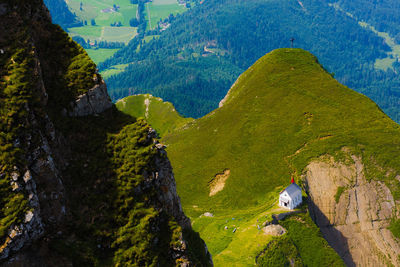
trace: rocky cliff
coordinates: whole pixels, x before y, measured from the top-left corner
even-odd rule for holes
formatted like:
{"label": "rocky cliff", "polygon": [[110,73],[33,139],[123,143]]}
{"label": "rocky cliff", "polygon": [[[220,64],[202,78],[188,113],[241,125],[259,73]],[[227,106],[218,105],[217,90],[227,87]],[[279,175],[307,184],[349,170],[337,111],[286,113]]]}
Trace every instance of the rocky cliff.
{"label": "rocky cliff", "polygon": [[388,228],[392,219],[398,216],[395,202],[390,189],[382,181],[367,180],[364,173],[364,165],[361,157],[352,155],[346,163],[335,161],[333,157],[326,156],[317,161],[313,161],[307,166],[304,176],[308,193],[310,198],[309,208],[313,218],[329,243],[345,261],[348,266],[377,266],[390,265],[399,266],[400,246],[396,239]]}
{"label": "rocky cliff", "polygon": [[41,0],[28,1],[20,0],[1,3],[0,11],[0,114],[0,264],[28,266],[80,265],[89,266],[104,262],[108,265],[124,266],[128,264],[145,265],[153,264],[189,266],[195,264],[211,265],[212,261],[203,241],[192,231],[190,222],[183,212],[177,192],[171,166],[163,147],[154,140],[154,132],[143,122],[122,114],[114,108],[108,95],[106,86],[96,71],[96,67],[81,47],[74,43],[59,27],[52,24],[47,10]]}

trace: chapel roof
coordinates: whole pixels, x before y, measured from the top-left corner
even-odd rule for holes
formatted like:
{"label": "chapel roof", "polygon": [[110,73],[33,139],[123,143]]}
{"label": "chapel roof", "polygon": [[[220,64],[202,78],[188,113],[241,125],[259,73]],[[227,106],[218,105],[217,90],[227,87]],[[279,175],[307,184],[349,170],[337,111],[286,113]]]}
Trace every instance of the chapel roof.
{"label": "chapel roof", "polygon": [[286,188],[286,189],[281,192],[282,194],[285,190],[287,192],[289,196],[293,196],[299,193],[301,194],[301,188],[295,183],[293,183]]}

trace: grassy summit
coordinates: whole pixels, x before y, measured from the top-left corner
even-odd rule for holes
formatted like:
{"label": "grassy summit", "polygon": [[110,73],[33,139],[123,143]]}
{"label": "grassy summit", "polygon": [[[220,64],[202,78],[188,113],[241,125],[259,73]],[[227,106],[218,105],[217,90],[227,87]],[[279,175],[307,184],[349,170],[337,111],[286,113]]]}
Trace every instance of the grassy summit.
{"label": "grassy summit", "polygon": [[[164,137],[164,142],[169,145],[168,154],[173,166],[179,193],[186,213],[193,219],[195,229],[199,231],[213,254],[216,265],[240,260],[254,262],[250,255],[257,252],[257,243],[263,245],[266,240],[262,239],[254,228],[259,218],[267,216],[266,212],[274,207],[280,189],[289,183],[291,174],[295,176],[297,181],[305,168],[310,161],[326,154],[332,155],[338,160],[345,160],[346,154],[341,150],[344,146],[353,154],[360,156],[363,160],[366,178],[384,181],[396,199],[400,198],[399,183],[391,174],[400,169],[400,160],[398,153],[400,146],[400,127],[381,111],[376,104],[366,97],[340,84],[328,73],[321,66],[313,55],[301,49],[278,49],[261,58],[240,77],[230,91],[223,106],[204,117]],[[223,230],[226,225],[243,229],[233,233]],[[205,212],[215,213],[213,218],[199,216]],[[218,193],[209,194],[219,186]],[[240,256],[239,253],[245,253],[248,257]]]}
{"label": "grassy summit", "polygon": [[[400,159],[397,155],[400,143],[400,127],[391,120],[368,98],[340,84],[318,64],[317,59],[309,53],[299,49],[278,49],[260,59],[241,76],[230,91],[224,106],[198,120],[189,127],[180,130],[164,138],[166,143],[170,144],[169,152],[177,177],[181,196],[185,204],[206,204],[216,208],[253,206],[264,201],[265,193],[287,182],[291,174],[299,175],[310,160],[324,154],[335,154],[344,146],[351,148],[356,153],[360,153],[365,160],[372,158],[382,167],[396,168],[399,164]],[[213,198],[208,197],[208,183],[213,176],[227,168],[232,170],[225,189]],[[368,178],[381,178],[368,163],[364,162],[368,167],[367,172]],[[301,153],[294,154],[301,148]]]}
{"label": "grassy summit", "polygon": [[148,94],[145,95],[136,95],[130,96],[120,100],[116,103],[116,107],[121,111],[132,116],[137,118],[141,117],[145,118],[150,125],[156,130],[159,135],[163,136],[177,128],[181,127],[187,123],[194,120],[190,118],[183,118],[175,109],[173,105],[169,102],[163,102],[161,98],[154,97]]}

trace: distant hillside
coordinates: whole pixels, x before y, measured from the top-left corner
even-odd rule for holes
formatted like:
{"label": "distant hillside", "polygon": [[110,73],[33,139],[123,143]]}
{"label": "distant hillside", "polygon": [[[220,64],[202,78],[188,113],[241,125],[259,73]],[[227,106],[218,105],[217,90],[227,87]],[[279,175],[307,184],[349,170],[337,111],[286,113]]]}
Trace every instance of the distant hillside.
{"label": "distant hillside", "polygon": [[[311,216],[320,228],[325,238],[344,260],[347,265],[374,266],[390,264],[399,265],[400,246],[395,237],[399,237],[397,208],[400,197],[400,158],[398,152],[400,148],[400,127],[387,116],[368,98],[340,84],[320,66],[314,55],[299,49],[277,49],[263,57],[241,75],[228,94],[220,108],[163,138],[176,175],[178,192],[181,196],[184,210],[191,217],[195,229],[199,231],[212,253],[216,265],[227,266],[237,262],[251,263],[260,252],[273,244],[256,229],[273,213],[279,211],[276,205],[279,191],[290,182],[291,175],[302,185],[308,194],[308,208]],[[289,247],[294,243],[305,266],[333,266],[334,256],[327,251],[317,255],[319,243],[304,230],[299,229],[306,217],[281,222],[281,226],[289,227],[289,240],[281,241]],[[213,217],[204,216],[205,212],[213,213]],[[297,227],[290,228],[297,223]]]}
{"label": "distant hillside", "polygon": [[[290,38],[295,37],[294,46],[310,51],[318,57],[328,71],[333,73],[340,82],[366,95],[378,103],[383,110],[395,120],[400,120],[398,105],[399,101],[400,84],[396,73],[400,72],[400,66],[396,59],[396,55],[387,54],[393,50],[399,50],[389,46],[379,35],[368,28],[361,26],[359,22],[366,21],[376,28],[389,34],[394,38],[394,28],[397,22],[395,14],[399,13],[398,5],[392,5],[392,10],[385,9],[390,1],[380,1],[363,5],[363,0],[352,1],[343,5],[342,10],[337,9],[332,5],[337,1],[307,0],[300,1],[228,0],[207,0],[186,13],[178,16],[173,24],[161,34],[158,39],[145,44],[131,43],[99,67],[102,71],[117,65],[131,63],[122,74],[107,78],[112,98],[116,100],[131,94],[149,93],[173,103],[182,115],[198,118],[217,108],[219,102],[239,75],[264,54],[277,48],[290,47]],[[381,21],[388,21],[379,25],[373,15],[363,15],[362,14],[378,13]],[[377,60],[386,59],[382,68],[375,67]],[[392,15],[386,20],[386,13]]]}
{"label": "distant hillside", "polygon": [[76,27],[82,25],[82,22],[78,19],[76,15],[70,11],[67,5],[64,0],[44,0],[44,2],[51,14],[53,23],[60,25],[65,30],[70,27]]}
{"label": "distant hillside", "polygon": [[400,8],[400,2],[396,0],[371,1],[367,0],[360,0],[352,1],[340,0],[334,2],[336,3],[355,16],[360,20],[365,21],[369,23],[382,32],[388,32],[392,37],[396,39],[397,43],[400,43],[400,17],[398,16]]}
{"label": "distant hillside", "polygon": [[142,117],[155,129],[160,136],[163,136],[184,125],[194,120],[190,118],[184,118],[180,116],[171,103],[167,102],[163,102],[161,98],[157,98],[150,95],[136,95],[134,96],[130,96],[120,100],[116,103],[116,107],[121,111],[132,116],[137,118]]}

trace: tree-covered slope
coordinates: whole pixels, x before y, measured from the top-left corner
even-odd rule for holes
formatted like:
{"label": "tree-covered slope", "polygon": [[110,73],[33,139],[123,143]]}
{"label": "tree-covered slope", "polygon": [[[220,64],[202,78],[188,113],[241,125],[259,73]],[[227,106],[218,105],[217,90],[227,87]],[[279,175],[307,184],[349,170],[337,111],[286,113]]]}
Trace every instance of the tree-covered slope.
{"label": "tree-covered slope", "polygon": [[[333,7],[331,1],[300,1],[228,0],[222,1],[208,0],[178,17],[170,27],[162,33],[158,39],[141,45],[139,40],[133,40],[128,46],[117,53],[112,58],[101,65],[100,69],[104,70],[113,65],[132,63],[122,74],[108,78],[111,97],[116,100],[133,93],[150,93],[173,103],[181,114],[192,117],[200,117],[216,108],[218,103],[238,76],[259,58],[273,49],[290,46],[290,38],[295,37],[294,45],[314,53],[329,71],[334,73],[338,80],[375,100],[392,118],[397,119],[397,109],[399,84],[395,72],[399,70],[397,64],[385,72],[375,69],[375,60],[385,57],[390,48],[376,33],[357,24],[365,17],[351,17]],[[358,13],[368,13],[369,5],[358,5]],[[392,19],[387,28],[396,24]],[[392,11],[399,12],[395,5]],[[391,34],[390,29],[384,29]],[[381,6],[380,2],[375,6]],[[350,1],[356,3],[361,1]]]}
{"label": "tree-covered slope", "polygon": [[[332,171],[320,172],[316,179],[321,182],[335,180],[326,190],[325,207],[318,206],[321,211],[332,205],[338,216],[360,216],[361,223],[372,216],[377,218],[376,223],[382,232],[387,231],[391,220],[396,218],[394,203],[400,199],[400,183],[395,177],[399,173],[400,159],[398,152],[400,145],[400,127],[381,111],[376,104],[366,97],[340,84],[320,66],[314,56],[300,49],[278,49],[263,57],[241,75],[226,97],[223,106],[190,124],[164,137],[163,141],[168,145],[168,151],[176,176],[178,188],[185,211],[194,222],[195,229],[199,230],[212,252],[216,263],[229,262],[229,251],[237,253],[245,248],[249,255],[257,250],[247,243],[263,244],[256,233],[250,234],[249,229],[255,229],[269,210],[274,209],[280,188],[288,184],[292,175],[308,190],[307,183],[310,187],[310,205],[319,205],[308,171],[311,163],[325,162],[333,168],[349,168],[349,172],[339,171],[346,179]],[[339,201],[357,201],[351,198],[351,187],[361,191],[360,185],[370,185],[374,188],[388,187],[376,196],[366,196],[370,211],[356,203],[356,210],[342,211],[335,206]],[[384,216],[373,208],[377,202],[391,200],[389,212]],[[363,260],[356,257],[353,250],[349,248],[352,259],[346,258],[347,243],[341,243],[347,264],[351,264],[353,260],[362,265]],[[338,226],[334,221],[326,225],[340,233],[347,221]],[[240,228],[233,234],[223,229],[234,224]],[[357,222],[346,225],[363,236],[363,230],[351,228],[361,224]],[[198,217],[206,211],[214,213],[214,218]],[[351,182],[357,174],[350,174],[356,169],[357,165],[358,184]],[[364,245],[374,247],[374,242],[364,241]],[[396,259],[381,256],[386,260],[396,263]],[[327,192],[334,191],[337,201]],[[341,191],[335,183],[344,184]],[[325,220],[331,215],[323,212]],[[350,197],[340,199],[340,194]],[[214,190],[217,182],[220,190]],[[364,212],[374,213],[363,216]],[[339,237],[334,240],[347,240]]]}
{"label": "tree-covered slope", "polygon": [[51,14],[53,23],[60,25],[65,30],[70,27],[74,27],[82,25],[82,22],[78,20],[77,16],[71,12],[66,3],[65,0],[44,0],[44,2],[49,10]]}
{"label": "tree-covered slope", "polygon": [[177,128],[181,127],[190,122],[194,120],[190,118],[184,118],[177,112],[172,104],[168,102],[163,102],[162,98],[157,98],[150,95],[133,95],[117,101],[116,106],[119,110],[126,114],[130,115],[137,118],[141,117],[145,119],[157,132],[161,137],[171,132]]}
{"label": "tree-covered slope", "polygon": [[369,23],[382,32],[388,32],[392,37],[396,39],[397,43],[400,43],[400,19],[398,15],[400,8],[400,3],[395,0],[373,1],[364,0],[350,1],[341,0],[334,2],[336,3],[355,16],[359,19],[365,21]]}

